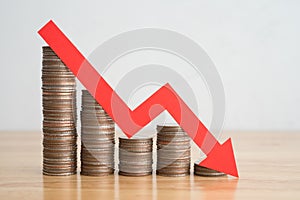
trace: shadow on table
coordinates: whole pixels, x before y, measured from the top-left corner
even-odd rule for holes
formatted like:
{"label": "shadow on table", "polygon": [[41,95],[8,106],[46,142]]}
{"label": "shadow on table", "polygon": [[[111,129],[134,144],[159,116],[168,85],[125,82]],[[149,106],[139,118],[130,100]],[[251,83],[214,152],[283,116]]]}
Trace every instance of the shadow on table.
{"label": "shadow on table", "polygon": [[77,175],[74,175],[70,176],[65,176],[61,177],[57,176],[43,176],[43,194],[44,200],[53,200],[53,199],[57,200],[61,199],[68,200],[77,200],[78,198],[78,182]]}
{"label": "shadow on table", "polygon": [[73,175],[74,176],[59,177],[43,176],[43,192],[44,200],[61,199],[67,200],[70,199],[74,200],[81,199],[154,199],[152,200],[161,199],[186,199],[234,199],[236,187],[237,187],[238,179],[223,177],[201,177],[190,175],[192,176],[180,177],[165,177],[153,175],[154,176],[134,177],[129,177],[116,175],[112,175],[100,177],[91,177],[87,176]]}

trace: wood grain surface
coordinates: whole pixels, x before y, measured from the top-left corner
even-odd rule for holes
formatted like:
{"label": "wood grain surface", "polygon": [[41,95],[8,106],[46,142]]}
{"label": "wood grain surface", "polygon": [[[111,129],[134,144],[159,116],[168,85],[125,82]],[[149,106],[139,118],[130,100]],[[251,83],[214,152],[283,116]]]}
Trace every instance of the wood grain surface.
{"label": "wood grain surface", "polygon": [[[224,138],[232,137],[240,176],[238,179],[231,177],[207,178],[209,177],[190,176],[177,178],[156,176],[136,177],[127,177],[115,175],[103,177],[91,177],[76,175],[64,177],[54,177],[44,176],[41,174],[42,158],[42,134],[39,132],[2,132],[0,134],[0,199],[43,199],[47,200],[58,199],[72,199],[72,200],[83,199],[182,199],[186,200],[191,199],[300,199],[300,132],[228,132],[223,134]],[[197,157],[197,153],[196,148],[193,148],[193,162]]]}

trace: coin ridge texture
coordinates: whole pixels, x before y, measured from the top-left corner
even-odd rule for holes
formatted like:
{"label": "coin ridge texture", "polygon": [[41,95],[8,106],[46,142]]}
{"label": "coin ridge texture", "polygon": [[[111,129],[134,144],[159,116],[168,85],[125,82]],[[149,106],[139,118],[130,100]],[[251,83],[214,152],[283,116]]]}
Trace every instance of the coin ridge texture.
{"label": "coin ridge texture", "polygon": [[114,173],[114,157],[115,135],[115,123],[105,111],[102,107],[93,97],[87,90],[82,90],[82,103],[80,117],[81,115],[81,174],[88,176],[104,176],[109,175]]}
{"label": "coin ridge texture", "polygon": [[76,174],[77,170],[77,132],[76,125],[77,121],[76,108],[76,84],[75,77],[65,64],[64,64],[50,47],[46,46],[42,48],[43,57],[42,62],[42,95],[43,117],[43,171],[42,169],[44,175],[55,176],[64,176]]}
{"label": "coin ridge texture", "polygon": [[176,125],[168,125],[164,126],[159,124],[157,127],[157,162],[156,171],[157,175],[173,177],[188,176],[190,173],[191,147],[190,142],[191,141],[189,137],[180,126]]}
{"label": "coin ridge texture", "polygon": [[152,174],[153,156],[153,139],[151,138],[129,139],[127,138],[119,138],[119,175],[128,176],[143,176],[150,175]]}

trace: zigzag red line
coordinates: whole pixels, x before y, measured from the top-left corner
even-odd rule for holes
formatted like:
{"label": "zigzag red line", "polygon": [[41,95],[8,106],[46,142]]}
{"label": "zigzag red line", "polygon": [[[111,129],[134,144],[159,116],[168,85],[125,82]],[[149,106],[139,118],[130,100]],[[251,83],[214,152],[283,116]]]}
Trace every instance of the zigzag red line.
{"label": "zigzag red line", "polygon": [[128,107],[125,103],[93,67],[70,41],[51,20],[38,32],[61,59],[70,69],[106,111],[110,115],[129,138],[136,133],[162,112],[166,110],[170,113],[177,122],[189,135],[193,140],[202,150],[208,156],[199,165],[222,172],[238,177],[238,173],[231,141],[231,139],[229,139],[221,145],[220,144],[191,110],[169,84],[163,86],[133,111]]}

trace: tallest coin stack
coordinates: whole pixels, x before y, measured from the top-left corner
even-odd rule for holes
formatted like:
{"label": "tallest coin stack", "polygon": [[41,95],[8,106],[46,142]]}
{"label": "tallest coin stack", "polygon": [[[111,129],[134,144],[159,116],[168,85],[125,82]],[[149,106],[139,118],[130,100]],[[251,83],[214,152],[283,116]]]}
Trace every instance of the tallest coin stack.
{"label": "tallest coin stack", "polygon": [[77,139],[76,122],[77,121],[76,114],[76,84],[75,77],[54,52],[50,47],[43,47],[42,76],[42,88],[43,110],[43,175],[51,175],[62,176],[75,174],[77,169],[77,147],[76,143]]}

